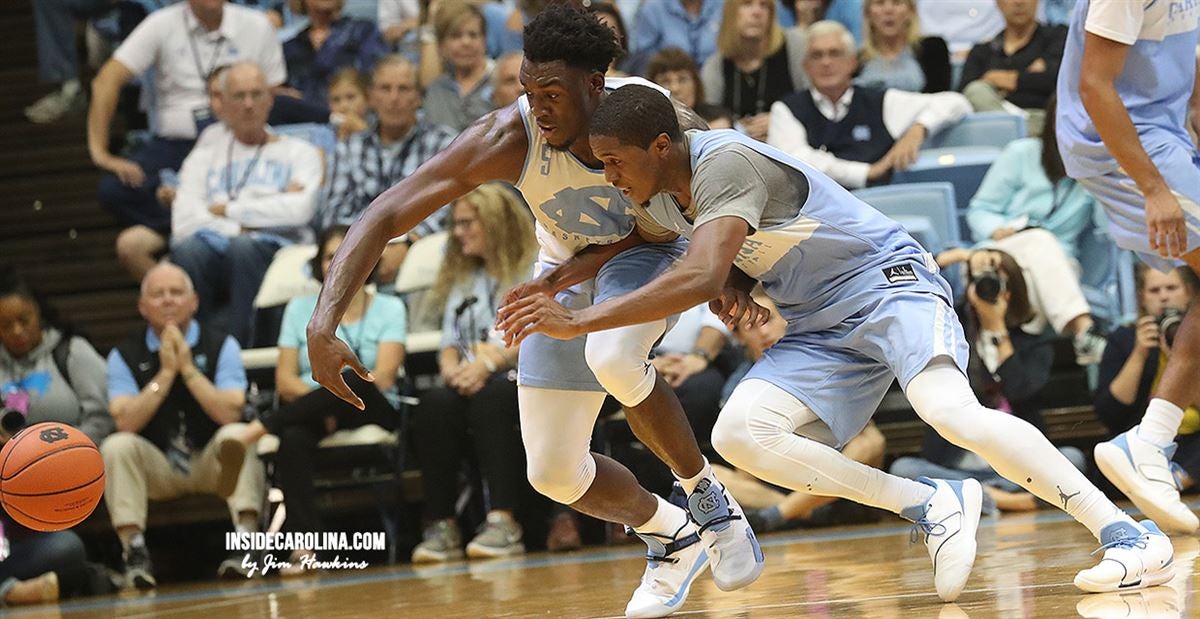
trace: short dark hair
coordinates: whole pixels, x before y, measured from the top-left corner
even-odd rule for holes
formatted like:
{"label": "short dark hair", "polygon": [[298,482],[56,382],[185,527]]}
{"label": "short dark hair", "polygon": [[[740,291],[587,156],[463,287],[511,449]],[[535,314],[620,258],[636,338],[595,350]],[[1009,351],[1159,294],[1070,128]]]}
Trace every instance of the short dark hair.
{"label": "short dark hair", "polygon": [[727,108],[720,105],[705,103],[698,103],[694,108],[694,112],[707,122],[711,123],[716,120],[723,119],[729,120],[732,125],[733,121],[733,116],[731,111]]}
{"label": "short dark hair", "polygon": [[571,67],[605,73],[612,62],[622,51],[614,33],[593,14],[585,12],[565,3],[556,3],[549,6],[535,17],[524,29],[524,54],[527,61],[536,63],[560,61]]}
{"label": "short dark hair", "polygon": [[623,144],[633,145],[645,149],[661,134],[667,134],[673,141],[682,141],[682,134],[674,106],[669,98],[657,89],[638,84],[631,84],[619,88],[608,94],[594,112],[590,126],[590,134],[615,137]]}
{"label": "short dark hair", "polygon": [[316,245],[317,249],[316,253],[309,263],[312,277],[323,284],[326,275],[324,271],[323,264],[325,257],[325,248],[328,242],[334,238],[343,238],[348,234],[349,226],[338,224],[330,227],[324,230],[319,234]]}

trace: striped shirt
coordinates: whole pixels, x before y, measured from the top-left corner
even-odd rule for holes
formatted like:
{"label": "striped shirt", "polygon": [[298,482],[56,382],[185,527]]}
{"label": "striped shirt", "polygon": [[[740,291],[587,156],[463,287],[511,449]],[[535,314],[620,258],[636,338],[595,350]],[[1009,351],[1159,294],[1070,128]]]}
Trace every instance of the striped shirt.
{"label": "striped shirt", "polygon": [[[375,198],[396,183],[412,174],[423,163],[448,146],[455,136],[455,132],[447,127],[431,123],[419,118],[412,130],[404,139],[385,146],[381,143],[375,126],[350,136],[338,144],[329,166],[327,195],[317,222],[321,230],[340,224],[349,225],[356,221]],[[442,208],[411,231],[414,236],[424,236],[443,229],[448,208]]]}

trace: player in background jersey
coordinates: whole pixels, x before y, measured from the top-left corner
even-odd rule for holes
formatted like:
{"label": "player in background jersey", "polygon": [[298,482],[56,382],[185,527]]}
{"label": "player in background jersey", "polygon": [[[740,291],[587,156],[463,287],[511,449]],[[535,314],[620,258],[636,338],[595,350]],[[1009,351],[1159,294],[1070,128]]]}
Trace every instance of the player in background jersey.
{"label": "player in background jersey", "polygon": [[[576,311],[543,297],[527,297],[500,309],[497,325],[511,342],[534,332],[565,338],[652,320],[717,297],[735,265],[762,285],[789,324],[785,336],[767,351],[734,390],[713,429],[712,444],[733,466],[790,489],[843,498],[894,512],[911,521],[924,538],[933,563],[937,593],[951,602],[963,591],[975,558],[982,489],[976,480],[907,480],[854,461],[836,451],[865,427],[895,377],[918,415],[952,443],[979,455],[1000,473],[1083,523],[1102,542],[1103,560],[1076,575],[1075,585],[1088,592],[1128,590],[1162,584],[1172,577],[1173,544],[1149,519],[1138,524],[1120,510],[1027,421],[980,405],[965,375],[968,348],[951,304],[952,295],[934,260],[899,225],[853,196],[824,174],[778,150],[731,130],[682,131],[670,106],[648,88],[631,85],[613,92],[594,113],[590,141],[610,180],[659,223],[691,239],[687,252],[677,265],[638,290]],[[662,193],[671,196],[676,204],[646,201]]]}
{"label": "player in background jersey", "polygon": [[[1059,76],[1057,117],[1058,141],[1066,171],[1099,200],[1108,216],[1110,233],[1120,247],[1131,250],[1155,269],[1166,271],[1183,263],[1200,275],[1200,155],[1187,130],[1189,113],[1194,127],[1200,119],[1200,94],[1196,90],[1196,48],[1200,31],[1200,3],[1190,0],[1080,0],[1075,7]],[[1171,532],[1195,534],[1200,520],[1181,500],[1170,462],[1175,450],[1174,440],[1186,409],[1200,402],[1200,310],[1195,305],[1185,316],[1175,338],[1170,358],[1140,424],[1094,449],[1097,465],[1141,510]]]}
{"label": "player in background jersey", "polygon": [[[350,231],[333,260],[307,333],[314,378],[344,400],[362,407],[339,373],[347,366],[369,381],[369,373],[333,332],[355,291],[362,285],[388,240],[404,233],[438,209],[488,181],[506,181],[517,186],[534,212],[541,251],[538,277],[520,287],[519,295],[554,295],[567,306],[579,307],[632,290],[668,267],[683,253],[682,242],[645,244],[645,240],[663,240],[675,236],[647,219],[637,220],[628,200],[605,182],[601,165],[592,153],[587,138],[591,114],[611,89],[639,79],[605,81],[604,72],[620,48],[610,30],[592,16],[562,4],[548,7],[526,26],[520,79],[526,94],[512,105],[485,116],[470,126],[446,149],[376,199]],[[650,349],[667,329],[669,316],[658,320],[566,341],[532,337],[521,346],[518,364],[519,407],[530,482],[540,493],[594,517],[628,525],[649,545],[647,568],[626,609],[627,616],[662,616],[680,608],[694,579],[711,563],[714,582],[725,591],[751,584],[761,572],[764,557],[740,509],[716,479],[701,452],[674,392],[647,361]],[[642,489],[628,469],[605,456],[589,452],[590,437],[606,390],[623,403],[633,433],[673,470],[689,497],[686,511]],[[586,272],[561,266],[564,261],[581,251]],[[686,126],[703,126],[690,110],[676,108]]]}

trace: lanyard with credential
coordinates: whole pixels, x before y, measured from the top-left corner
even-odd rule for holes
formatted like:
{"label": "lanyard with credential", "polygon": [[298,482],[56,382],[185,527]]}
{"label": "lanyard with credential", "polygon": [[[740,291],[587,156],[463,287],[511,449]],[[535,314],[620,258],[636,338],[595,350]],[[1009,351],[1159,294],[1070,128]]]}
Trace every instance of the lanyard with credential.
{"label": "lanyard with credential", "polygon": [[403,172],[403,166],[409,155],[411,150],[419,137],[415,128],[412,135],[407,139],[396,158],[391,161],[386,177],[384,171],[382,152],[384,147],[381,142],[375,152],[377,172],[377,177],[381,186],[385,189],[396,183],[397,166],[401,167],[399,172]]}
{"label": "lanyard with credential", "polygon": [[244,172],[240,181],[236,186],[232,186],[232,157],[235,138],[231,136],[227,152],[227,160],[225,180],[227,196],[229,202],[235,201],[247,182],[258,162],[266,143],[259,144],[256,149],[254,156],[249,165]]}
{"label": "lanyard with credential", "polygon": [[197,73],[202,81],[207,81],[208,77],[215,68],[220,56],[225,40],[224,35],[219,35],[208,66],[206,71],[201,63],[198,47],[194,39],[194,35],[188,24],[186,13],[184,13],[183,18],[185,27],[185,31],[188,35],[188,41]]}

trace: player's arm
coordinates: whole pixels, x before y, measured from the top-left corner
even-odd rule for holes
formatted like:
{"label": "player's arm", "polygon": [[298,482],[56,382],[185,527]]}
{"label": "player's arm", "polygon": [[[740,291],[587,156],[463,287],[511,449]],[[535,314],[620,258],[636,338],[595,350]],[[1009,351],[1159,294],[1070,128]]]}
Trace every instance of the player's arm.
{"label": "player's arm", "polygon": [[361,409],[363,403],[346,385],[339,373],[347,365],[366,380],[371,380],[370,373],[334,333],[355,292],[361,287],[379,259],[388,241],[409,231],[443,205],[450,203],[485,182],[495,180],[518,181],[528,147],[528,142],[517,105],[512,105],[484,116],[463,131],[447,148],[430,159],[413,173],[377,197],[349,230],[345,240],[335,254],[318,299],[317,307],[306,329],[314,379],[336,395]]}
{"label": "player's arm", "polygon": [[1150,246],[1164,256],[1182,255],[1186,247],[1186,234],[1182,211],[1165,181],[1143,147],[1132,121],[1115,87],[1115,82],[1123,69],[1130,46],[1087,31],[1081,68],[1080,94],[1083,104],[1102,140],[1122,168],[1135,182],[1146,199],[1146,213]]}
{"label": "player's arm", "polygon": [[639,289],[578,311],[570,311],[544,296],[531,296],[501,310],[497,325],[509,343],[518,342],[531,332],[526,330],[532,326],[552,337],[567,339],[581,334],[659,320],[684,311],[718,296],[724,287],[734,261],[748,233],[748,223],[737,217],[719,217],[697,227],[682,259],[673,267]]}

